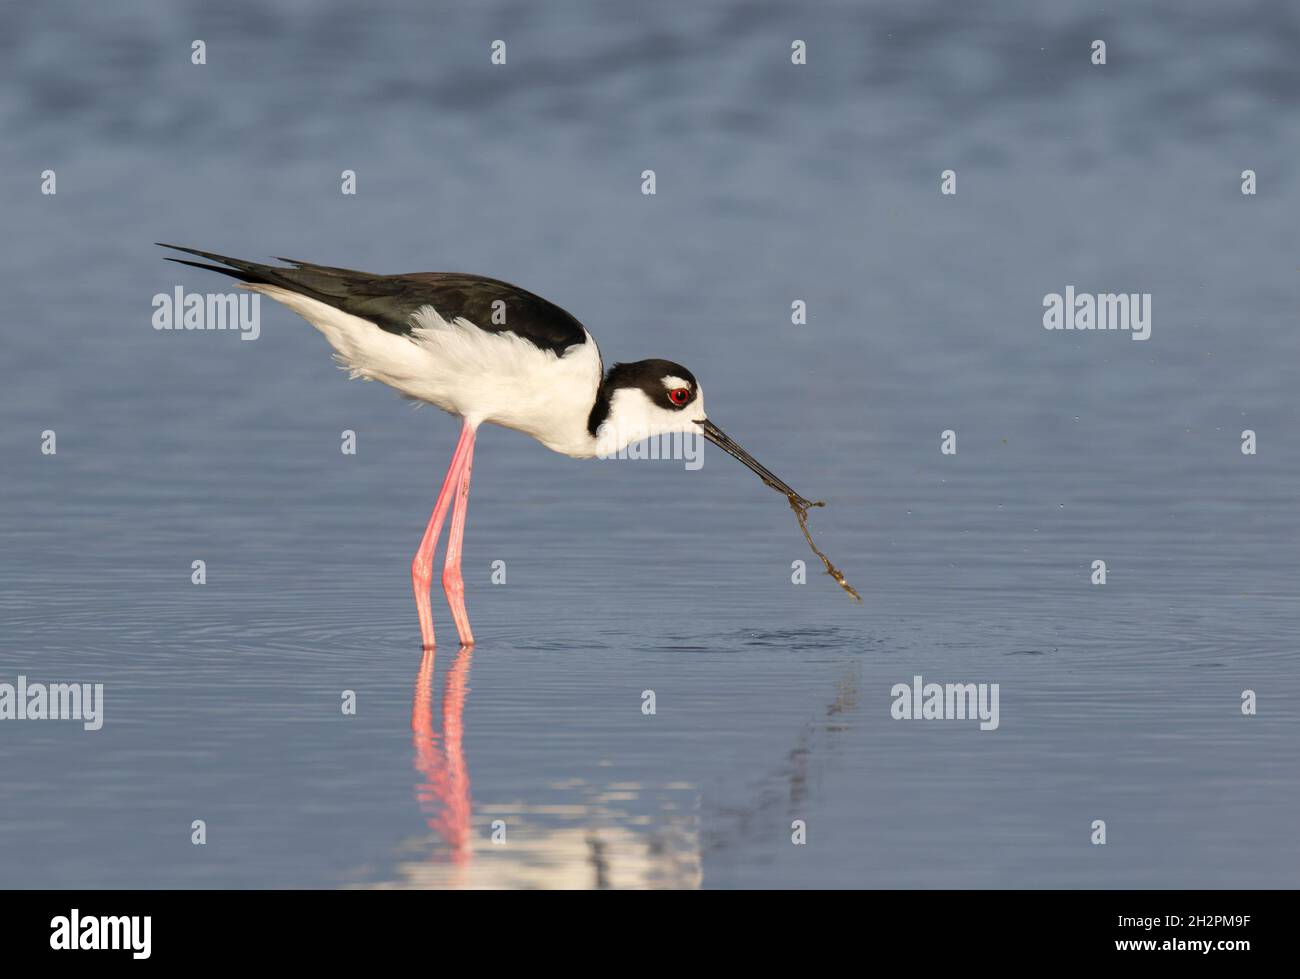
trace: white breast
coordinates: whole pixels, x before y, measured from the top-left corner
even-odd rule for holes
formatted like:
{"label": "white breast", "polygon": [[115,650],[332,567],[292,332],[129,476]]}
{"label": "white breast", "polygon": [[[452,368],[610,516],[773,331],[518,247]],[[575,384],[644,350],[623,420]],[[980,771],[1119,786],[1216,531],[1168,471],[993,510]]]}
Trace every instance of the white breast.
{"label": "white breast", "polygon": [[336,359],[355,377],[381,381],[403,394],[465,418],[473,427],[488,422],[526,433],[554,451],[581,458],[595,455],[595,442],[586,425],[602,375],[602,362],[595,342],[588,333],[586,343],[569,348],[561,357],[513,334],[486,332],[463,318],[447,321],[431,306],[422,307],[412,318],[416,329],[410,337],[387,332],[371,322],[281,287],[257,284],[249,287],[291,308],[319,330],[336,352]]}

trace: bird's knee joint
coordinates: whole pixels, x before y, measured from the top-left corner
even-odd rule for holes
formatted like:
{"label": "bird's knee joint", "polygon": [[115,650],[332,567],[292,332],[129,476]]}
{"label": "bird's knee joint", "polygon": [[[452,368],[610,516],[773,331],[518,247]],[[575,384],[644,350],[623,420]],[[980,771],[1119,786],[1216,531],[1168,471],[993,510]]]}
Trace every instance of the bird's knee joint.
{"label": "bird's knee joint", "polygon": [[442,578],[442,583],[445,590],[463,593],[463,577],[459,570],[449,569],[444,571]]}

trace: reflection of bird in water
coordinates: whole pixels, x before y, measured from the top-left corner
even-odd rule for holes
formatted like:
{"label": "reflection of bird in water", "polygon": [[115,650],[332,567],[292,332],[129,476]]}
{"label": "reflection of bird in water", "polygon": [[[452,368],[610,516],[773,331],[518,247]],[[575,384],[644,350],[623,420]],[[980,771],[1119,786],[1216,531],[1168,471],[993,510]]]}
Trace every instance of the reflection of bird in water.
{"label": "reflection of bird in water", "polygon": [[463,749],[463,709],[468,690],[467,680],[472,658],[472,647],[462,646],[445,679],[442,710],[443,720],[441,738],[433,726],[432,711],[433,674],[435,655],[433,649],[424,652],[417,678],[413,702],[412,725],[415,769],[424,779],[415,785],[416,798],[430,825],[448,844],[450,861],[459,864],[467,863],[472,855],[470,782]]}
{"label": "reflection of bird in water", "polygon": [[483,816],[509,825],[510,839],[497,841],[473,832],[470,781],[463,748],[463,716],[473,647],[462,646],[444,681],[441,732],[432,723],[435,651],[425,651],[415,682],[412,710],[412,740],[416,773],[415,797],[431,829],[446,843],[446,849],[430,856],[428,838],[406,841],[400,851],[420,853],[419,859],[398,861],[390,878],[368,885],[383,888],[695,888],[701,883],[697,788],[683,783],[655,788],[622,782],[595,787],[575,779],[548,788],[580,797],[574,802],[527,805],[515,801],[479,807]]}
{"label": "reflection of bird in water", "polygon": [[575,779],[550,785],[548,789],[580,796],[576,802],[524,804],[515,801],[478,806],[483,817],[509,826],[509,840],[473,832],[470,778],[464,756],[464,712],[473,647],[462,646],[444,680],[441,731],[433,724],[434,650],[425,651],[415,680],[412,710],[413,763],[418,776],[413,792],[428,825],[447,846],[430,855],[428,837],[404,842],[401,852],[421,854],[418,859],[396,863],[391,878],[368,885],[383,888],[695,888],[702,881],[698,821],[699,791],[688,783],[657,787],[618,782],[597,786]]}

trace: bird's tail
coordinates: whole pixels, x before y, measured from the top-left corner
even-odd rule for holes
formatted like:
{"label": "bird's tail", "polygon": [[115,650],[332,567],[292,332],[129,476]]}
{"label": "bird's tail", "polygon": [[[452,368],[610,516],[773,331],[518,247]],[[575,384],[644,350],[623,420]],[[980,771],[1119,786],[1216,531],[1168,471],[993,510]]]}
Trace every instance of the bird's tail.
{"label": "bird's tail", "polygon": [[248,284],[274,285],[328,302],[338,290],[341,278],[361,274],[347,269],[318,265],[282,258],[276,260],[289,263],[290,268],[272,266],[229,257],[196,249],[164,243],[155,243],[160,246],[203,258],[219,264],[213,264],[168,256],[165,260],[188,266],[226,274]]}

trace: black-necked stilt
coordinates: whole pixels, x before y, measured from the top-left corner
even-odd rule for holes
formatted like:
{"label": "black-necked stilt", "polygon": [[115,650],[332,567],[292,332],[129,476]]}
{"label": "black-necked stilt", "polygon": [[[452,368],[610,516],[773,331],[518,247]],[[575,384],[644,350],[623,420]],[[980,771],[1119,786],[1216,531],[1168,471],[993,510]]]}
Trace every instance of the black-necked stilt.
{"label": "black-necked stilt", "polygon": [[167,259],[233,276],[249,288],[285,304],[321,331],[352,376],[382,381],[409,398],[431,404],[463,419],[461,434],[411,569],[423,645],[434,647],[430,594],[433,556],[448,507],[454,503],[442,581],[462,644],[474,642],[464,602],[461,555],[476,431],[485,421],[523,432],[555,451],[578,459],[612,455],[633,442],[669,433],[700,434],[754,471],[768,485],[785,495],[798,515],[805,536],[836,581],[857,596],[807,535],[806,510],[813,505],[754,459],[707,418],[699,385],[691,371],[665,359],[614,365],[606,375],[596,341],[573,315],[533,293],[499,280],[458,273],[375,274],[284,259],[293,267],[273,267],[179,246],[163,245],[219,264]]}

